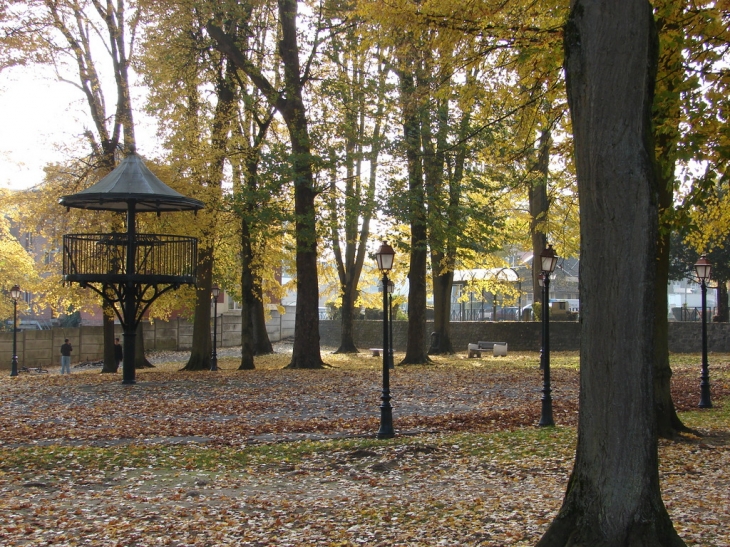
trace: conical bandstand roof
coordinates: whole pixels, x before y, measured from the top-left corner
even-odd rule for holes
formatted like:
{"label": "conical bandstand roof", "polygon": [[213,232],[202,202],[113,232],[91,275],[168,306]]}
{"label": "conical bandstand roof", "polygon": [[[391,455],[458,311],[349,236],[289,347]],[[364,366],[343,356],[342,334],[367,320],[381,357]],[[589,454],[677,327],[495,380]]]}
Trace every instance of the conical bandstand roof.
{"label": "conical bandstand roof", "polygon": [[127,211],[133,202],[137,212],[154,212],[196,210],[204,208],[204,203],[196,199],[187,197],[169,187],[158,178],[147,168],[139,155],[133,152],[123,159],[115,169],[96,184],[78,193],[61,197],[58,201],[62,206],[94,210]]}

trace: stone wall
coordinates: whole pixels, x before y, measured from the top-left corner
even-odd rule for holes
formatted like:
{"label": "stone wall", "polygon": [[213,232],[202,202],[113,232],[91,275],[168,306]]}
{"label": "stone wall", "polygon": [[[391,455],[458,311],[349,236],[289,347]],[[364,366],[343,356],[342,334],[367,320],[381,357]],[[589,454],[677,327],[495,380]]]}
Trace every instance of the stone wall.
{"label": "stone wall", "polygon": [[[482,341],[507,342],[511,351],[536,351],[540,350],[541,326],[540,322],[453,322],[451,326],[452,343],[456,351],[466,351],[467,344]],[[551,350],[560,351],[578,350],[577,341],[579,337],[578,323],[570,322],[551,322],[550,327]],[[382,347],[383,326],[381,321],[365,321],[355,321],[354,329],[355,345],[361,349]],[[338,348],[340,339],[340,325],[338,321],[320,321],[320,343],[324,346]],[[405,351],[407,343],[407,321],[395,321],[393,325],[394,347],[396,351]],[[429,321],[426,326],[426,332],[431,334],[434,325]],[[430,337],[425,343],[426,347],[430,346]]]}
{"label": "stone wall", "polygon": [[[451,326],[452,343],[457,352],[466,351],[467,344],[482,341],[507,342],[510,351],[539,351],[541,343],[541,322],[453,322]],[[669,351],[676,353],[699,353],[701,349],[701,325],[697,322],[669,322]],[[550,346],[552,351],[578,351],[580,347],[580,325],[576,322],[550,322]],[[355,343],[358,348],[382,347],[382,321],[356,321],[354,327]],[[708,351],[719,353],[730,353],[730,323],[709,323],[708,328]],[[320,321],[320,341],[323,346],[338,348],[340,337],[340,327],[338,321]],[[405,351],[407,339],[407,321],[395,321],[393,327],[394,346],[396,351]],[[426,332],[430,333],[433,329],[432,323],[428,322]],[[426,340],[426,346],[430,345],[430,340]]]}
{"label": "stone wall", "polygon": [[[103,328],[99,326],[83,326],[78,328],[43,330],[21,330],[17,332],[17,351],[19,367],[50,366],[60,365],[60,346],[67,337],[74,348],[72,355],[72,363],[99,360],[103,358]],[[145,351],[183,351],[192,349],[193,331],[193,323],[187,320],[178,318],[170,321],[161,321],[145,322],[143,327]],[[218,347],[241,346],[241,316],[239,310],[219,313],[216,329]],[[286,307],[286,313],[280,315],[277,310],[271,310],[271,317],[267,323],[267,330],[270,340],[274,342],[293,336],[295,315],[294,307]],[[11,369],[13,336],[11,332],[0,332],[0,370]],[[115,325],[116,336],[122,337],[121,325]],[[213,330],[211,321],[211,335]]]}
{"label": "stone wall", "polygon": [[[100,359],[103,354],[103,327],[84,327],[82,328],[57,328],[50,330],[22,330],[17,332],[17,354],[19,367],[27,366],[31,367],[41,365],[45,366],[60,365],[60,347],[67,337],[73,348],[72,357],[72,362]],[[10,370],[12,359],[13,337],[12,332],[2,332],[0,336],[0,369]]]}
{"label": "stone wall", "polygon": [[[45,330],[25,330],[17,332],[17,350],[19,366],[58,365],[60,360],[60,346],[67,337],[74,348],[72,362],[101,359],[103,355],[103,340],[102,327],[81,327],[77,328]],[[482,341],[508,342],[509,351],[539,351],[541,342],[541,322],[456,322],[451,325],[453,347],[458,352],[466,352],[467,344]],[[192,347],[193,324],[180,318],[169,322],[155,321],[144,325],[145,349],[149,351],[188,350]],[[699,353],[701,349],[701,325],[697,322],[671,322],[669,326],[669,350],[675,353]],[[552,351],[578,351],[580,340],[579,324],[574,322],[550,322],[550,345]],[[241,317],[239,313],[229,312],[219,316],[217,329],[218,347],[240,346]],[[382,321],[356,321],[354,325],[355,345],[362,350],[382,346]],[[730,323],[709,323],[708,328],[708,351],[718,353],[730,353]],[[267,326],[272,342],[293,335],[294,310],[280,318],[277,312]],[[320,320],[320,342],[323,347],[338,348],[340,340],[340,321]],[[10,370],[12,357],[12,332],[2,332],[0,336],[0,370]],[[394,344],[396,351],[405,351],[407,339],[407,321],[395,321],[393,325]],[[432,323],[427,323],[426,332],[430,333],[433,329]],[[117,333],[121,338],[121,327],[116,325]],[[426,348],[431,344],[429,339],[425,341]]]}

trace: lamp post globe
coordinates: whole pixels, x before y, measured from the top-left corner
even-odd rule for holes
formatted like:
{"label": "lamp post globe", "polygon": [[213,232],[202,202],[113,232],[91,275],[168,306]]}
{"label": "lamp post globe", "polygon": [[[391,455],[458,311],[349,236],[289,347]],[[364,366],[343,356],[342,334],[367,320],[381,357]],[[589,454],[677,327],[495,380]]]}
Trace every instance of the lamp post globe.
{"label": "lamp post globe", "polygon": [[702,353],[701,376],[700,388],[701,394],[699,408],[712,408],[710,390],[708,356],[707,326],[706,315],[706,304],[707,282],[710,280],[712,265],[703,254],[698,261],[694,264],[694,268],[701,287],[702,333]]}
{"label": "lamp post globe", "polygon": [[393,248],[385,242],[382,242],[381,246],[375,254],[376,263],[382,275],[383,309],[383,384],[380,408],[381,412],[380,427],[376,437],[380,439],[391,438],[395,435],[393,426],[392,411],[389,383],[390,346],[389,341],[389,315],[388,311],[389,301],[389,284],[388,273],[393,267],[395,252]]}
{"label": "lamp post globe", "polygon": [[217,364],[217,303],[218,297],[220,293],[220,289],[217,285],[213,285],[211,289],[211,296],[213,300],[214,304],[214,318],[213,333],[213,346],[212,350],[210,370],[215,371],[219,370]]}
{"label": "lamp post globe", "polygon": [[11,366],[11,377],[18,376],[17,338],[17,302],[23,293],[17,284],[10,289],[10,295],[14,303],[13,310],[14,308],[13,321],[13,352]]}
{"label": "lamp post globe", "polygon": [[541,403],[541,416],[538,426],[554,426],[552,407],[550,369],[549,319],[549,295],[550,275],[554,270],[557,264],[558,258],[552,246],[548,245],[542,252],[540,256],[541,264],[542,294],[542,342],[540,364],[543,371],[543,385]]}

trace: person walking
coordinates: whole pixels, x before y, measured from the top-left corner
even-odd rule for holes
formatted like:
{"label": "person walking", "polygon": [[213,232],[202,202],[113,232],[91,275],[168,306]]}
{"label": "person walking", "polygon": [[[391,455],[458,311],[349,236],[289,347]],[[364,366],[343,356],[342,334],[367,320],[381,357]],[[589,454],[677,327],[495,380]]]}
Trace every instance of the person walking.
{"label": "person walking", "polygon": [[71,357],[71,353],[73,349],[71,343],[70,345],[69,339],[65,339],[65,343],[61,345],[61,374],[68,373],[66,374],[71,374],[70,367]]}
{"label": "person walking", "polygon": [[123,349],[120,343],[120,338],[115,338],[114,352],[114,356],[116,364],[115,372],[118,372],[119,367],[123,360]]}

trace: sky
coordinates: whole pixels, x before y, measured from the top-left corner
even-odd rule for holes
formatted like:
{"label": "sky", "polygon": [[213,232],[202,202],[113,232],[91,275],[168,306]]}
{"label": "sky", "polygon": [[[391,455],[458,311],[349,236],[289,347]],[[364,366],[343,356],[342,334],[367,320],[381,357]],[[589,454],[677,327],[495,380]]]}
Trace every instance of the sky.
{"label": "sky", "polygon": [[[83,129],[91,125],[85,100],[80,90],[70,84],[55,80],[50,70],[38,66],[30,68],[17,68],[0,72],[0,188],[25,189],[43,182],[43,167],[50,162],[63,161],[75,147],[83,146],[83,152],[88,152],[88,147],[80,138]],[[153,155],[156,144],[152,122],[141,113],[141,102],[138,98],[135,104],[135,127],[139,153]]]}
{"label": "sky", "polygon": [[0,186],[15,189],[29,188],[43,180],[43,166],[50,161],[58,161],[64,158],[56,146],[73,140],[73,128],[78,128],[78,115],[71,104],[76,94],[70,85],[52,81],[40,74],[16,69],[0,73]]}

